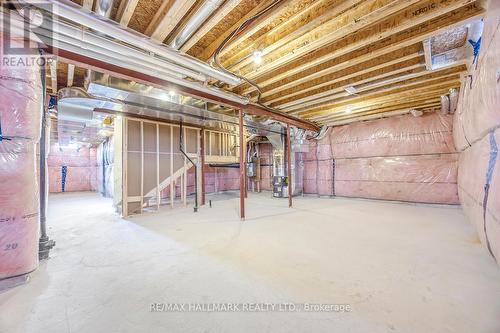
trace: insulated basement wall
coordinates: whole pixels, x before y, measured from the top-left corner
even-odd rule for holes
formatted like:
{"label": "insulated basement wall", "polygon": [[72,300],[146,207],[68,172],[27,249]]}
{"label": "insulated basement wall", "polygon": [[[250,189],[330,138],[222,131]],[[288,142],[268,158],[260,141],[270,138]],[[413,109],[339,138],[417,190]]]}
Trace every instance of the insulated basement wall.
{"label": "insulated basement wall", "polygon": [[329,129],[325,137],[318,141],[312,140],[310,150],[304,157],[304,193],[312,193],[324,196],[340,196],[427,203],[458,204],[457,179],[458,155],[455,151],[452,135],[452,116],[431,112],[419,117],[408,115],[350,124]]}
{"label": "insulated basement wall", "polygon": [[4,59],[13,59],[15,64],[11,66],[2,62],[0,69],[0,221],[0,279],[12,277],[28,273],[35,269],[38,265],[39,217],[39,186],[37,180],[35,146],[40,139],[41,119],[43,104],[43,91],[40,68],[36,65],[32,66],[26,65],[25,57],[33,57],[35,65],[38,57],[38,52],[35,45],[31,45],[32,49],[30,55],[24,55],[20,62],[17,55],[3,55],[7,47],[22,48],[25,41],[20,36],[17,40],[13,35],[9,41],[0,32],[0,61]]}
{"label": "insulated basement wall", "polygon": [[273,146],[269,143],[264,143],[259,145],[261,162],[260,160],[261,170],[261,185],[260,183],[261,190],[266,190],[271,191],[273,188],[272,184],[273,160]]}
{"label": "insulated basement wall", "polygon": [[492,256],[499,262],[500,258],[500,169],[498,151],[500,144],[500,36],[499,28],[500,22],[500,1],[490,1],[488,10],[484,22],[484,30],[481,43],[481,47],[477,62],[471,65],[469,73],[463,80],[458,106],[454,121],[454,137],[457,148],[461,152],[459,162],[458,184],[460,201],[465,213],[476,228],[482,242]]}
{"label": "insulated basement wall", "polygon": [[63,192],[63,167],[65,171],[64,192],[91,191],[97,191],[97,173],[98,169],[96,155],[96,148],[81,147],[79,150],[75,148],[65,147],[61,147],[56,143],[51,145],[48,160],[49,186],[50,193],[58,193]]}
{"label": "insulated basement wall", "polygon": [[98,192],[105,197],[114,197],[115,192],[114,189],[114,148],[115,146],[113,137],[109,137],[97,147],[96,152],[96,158],[97,170],[96,174],[97,188]]}

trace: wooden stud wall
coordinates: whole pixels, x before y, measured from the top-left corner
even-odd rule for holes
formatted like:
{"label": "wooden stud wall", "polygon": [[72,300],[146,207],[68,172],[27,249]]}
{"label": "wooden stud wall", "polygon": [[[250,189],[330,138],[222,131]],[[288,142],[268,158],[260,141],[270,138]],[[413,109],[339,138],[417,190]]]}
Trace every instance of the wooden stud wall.
{"label": "wooden stud wall", "polygon": [[[180,150],[179,125],[125,117],[123,135],[123,204],[123,216],[140,213],[149,208],[151,201],[155,203],[154,207],[158,210],[162,202],[161,192],[170,186],[170,198],[169,202],[173,207],[176,194],[176,184],[180,186],[180,197],[183,205],[187,205],[187,187],[188,170],[192,167]],[[199,136],[200,128],[183,127],[185,152],[196,163],[195,167],[200,169],[199,158]],[[201,187],[199,183],[199,192]]]}

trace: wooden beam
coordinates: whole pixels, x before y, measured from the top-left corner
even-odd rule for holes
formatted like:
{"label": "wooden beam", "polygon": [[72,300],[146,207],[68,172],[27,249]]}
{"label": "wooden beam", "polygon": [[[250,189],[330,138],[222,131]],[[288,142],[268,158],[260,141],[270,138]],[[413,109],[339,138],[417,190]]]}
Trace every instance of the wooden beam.
{"label": "wooden beam", "polygon": [[155,13],[152,19],[148,25],[144,33],[145,35],[150,36],[158,25],[161,20],[167,13],[170,8],[175,1],[176,0],[163,0],[160,6],[160,7]]}
{"label": "wooden beam", "polygon": [[390,94],[386,93],[365,102],[361,99],[354,101],[346,101],[331,108],[327,111],[314,115],[310,114],[306,116],[318,122],[322,122],[338,114],[346,113],[347,109],[352,108],[356,108],[356,105],[366,106],[366,108],[370,108],[379,106],[385,103],[394,105],[395,101],[404,100],[410,102],[414,99],[424,95],[426,98],[443,94],[451,88],[458,86],[461,83],[459,79],[443,82],[437,82],[416,88],[396,91]]}
{"label": "wooden beam", "polygon": [[[355,96],[363,92],[394,83],[404,81],[421,77],[429,74],[426,70],[425,72],[423,65],[418,64],[409,68],[404,68],[400,70],[394,71],[392,75],[379,75],[373,80],[362,80],[359,84],[353,85],[356,90]],[[301,110],[312,105],[315,107],[320,106],[323,104],[328,103],[340,97],[345,97],[352,96],[352,94],[344,90],[344,86],[342,86],[317,95],[313,95],[309,98],[298,103],[287,107],[287,111],[291,112],[297,110]],[[382,79],[393,76],[392,78],[381,81]]]}
{"label": "wooden beam", "polygon": [[92,11],[93,7],[94,0],[83,0],[82,7],[90,11]]}
{"label": "wooden beam", "polygon": [[299,109],[292,112],[297,113],[306,112],[312,112],[311,109],[317,110],[328,109],[328,105],[333,105],[339,102],[339,99],[343,100],[353,100],[362,97],[370,96],[376,94],[380,91],[386,92],[387,91],[404,87],[409,87],[431,81],[438,79],[442,79],[445,77],[454,77],[459,76],[465,70],[465,66],[455,66],[433,72],[422,71],[403,77],[396,77],[390,81],[383,81],[379,83],[364,85],[366,86],[358,88],[358,93],[355,95],[351,95],[347,92],[329,96],[327,98],[306,107],[302,107]]}
{"label": "wooden beam", "polygon": [[439,97],[443,90],[443,88],[435,91],[431,94],[427,93],[421,94],[409,100],[408,99],[402,100],[394,100],[371,105],[366,107],[362,107],[355,109],[349,113],[343,112],[337,112],[331,115],[320,120],[322,122],[350,118],[361,115],[369,114],[370,112],[374,112],[391,111],[396,109],[409,108],[417,108],[421,105],[425,105],[435,103],[439,103]]}
{"label": "wooden beam", "polygon": [[429,110],[439,106],[439,103],[432,103],[430,104],[422,105],[416,108],[405,109],[401,110],[395,109],[397,110],[374,112],[367,114],[355,117],[348,118],[336,120],[323,124],[329,126],[339,126],[347,124],[354,122],[370,120],[385,118],[399,115],[408,114],[413,109],[425,110]]}
{"label": "wooden beam", "polygon": [[390,101],[397,98],[410,98],[419,93],[428,93],[437,89],[445,88],[449,89],[450,86],[454,87],[460,80],[457,76],[451,76],[444,78],[439,78],[411,84],[401,85],[379,90],[354,98],[345,98],[337,101],[328,106],[315,109],[306,110],[301,113],[302,116],[317,120],[328,116],[337,111],[343,111],[350,106],[360,103],[364,105],[372,105],[382,101]]}
{"label": "wooden beam", "polygon": [[276,112],[255,104],[242,104],[217,96],[191,88],[169,82],[162,79],[145,74],[138,71],[128,69],[78,54],[61,49],[57,49],[49,45],[46,50],[51,54],[57,54],[60,59],[77,64],[80,67],[96,70],[122,78],[127,79],[161,88],[171,87],[180,93],[227,106],[236,109],[240,109],[244,108],[245,112],[253,115],[271,118],[291,125],[303,129],[315,131],[319,131],[319,127],[311,122],[280,112]]}
{"label": "wooden beam", "polygon": [[[338,1],[334,0],[326,0],[322,1],[305,2],[305,4],[300,1],[291,3],[291,8],[303,6],[303,8],[289,17],[275,19],[272,23],[274,26],[268,31],[255,38],[247,34],[245,42],[237,43],[232,43],[221,52],[221,60],[230,67],[238,62],[257,49],[270,45],[282,38],[292,31],[299,29],[304,25],[326,12],[332,12],[334,6],[338,5]],[[266,28],[262,24],[261,29]],[[268,24],[272,22],[270,22],[261,22]],[[254,34],[259,31],[252,31]],[[279,9],[284,7],[279,7]]]}
{"label": "wooden beam", "polygon": [[344,87],[355,87],[362,84],[399,74],[403,74],[408,71],[423,68],[423,64],[419,64],[420,55],[409,57],[404,57],[401,62],[390,62],[383,64],[344,76],[340,75],[332,80],[320,84],[302,88],[302,91],[294,89],[292,94],[287,94],[286,91],[274,96],[272,100],[263,99],[263,102],[272,103],[271,105],[280,109],[287,109],[293,106],[311,101],[318,98],[330,95],[336,92],[344,91]]}
{"label": "wooden beam", "polygon": [[[234,37],[221,53],[220,56],[222,62],[227,64],[227,54],[232,50],[237,47],[237,54],[240,54],[241,50],[241,44],[248,41],[253,35],[266,26],[276,20],[288,10],[298,5],[302,0],[285,0],[282,1],[272,9],[268,11],[260,17],[248,28],[241,33]],[[318,3],[322,1],[316,2]],[[238,58],[238,60],[242,58]]]}
{"label": "wooden beam", "polygon": [[118,16],[120,25],[124,27],[127,27],[134,12],[139,1],[140,0],[122,0],[119,7],[118,12]]}
{"label": "wooden beam", "polygon": [[[262,95],[263,99],[263,102],[274,103],[297,95],[301,95],[307,92],[339,82],[354,78],[359,76],[377,71],[391,66],[396,67],[402,67],[402,63],[415,63],[421,56],[421,52],[413,52],[406,55],[390,58],[378,58],[377,61],[367,62],[356,66],[352,66],[342,71],[335,72],[335,75],[315,76],[308,76],[273,89],[265,90]],[[286,102],[278,103],[279,104],[284,104]]]}
{"label": "wooden beam", "polygon": [[196,0],[176,0],[173,4],[168,10],[166,14],[155,29],[151,36],[152,39],[159,42],[163,42],[167,36],[171,33],[193,5],[195,4]]}
{"label": "wooden beam", "polygon": [[222,8],[219,9],[215,14],[211,16],[209,20],[204,23],[201,28],[196,31],[181,48],[180,50],[186,52],[190,49],[202,38],[214,27],[227,15],[244,0],[230,0],[225,2]]}
{"label": "wooden beam", "polygon": [[71,64],[68,64],[67,81],[67,86],[69,87],[73,86],[74,75],[75,65]]}
{"label": "wooden beam", "polygon": [[[363,6],[363,0],[347,0],[325,11],[323,15],[317,17],[305,24],[296,26],[296,29],[278,39],[263,40],[266,42],[261,50],[264,57],[269,57],[272,52],[278,51],[283,48],[287,50],[294,48],[298,49],[301,44],[303,47],[304,40],[312,41],[310,36],[316,36],[321,40],[325,33],[319,33],[322,27],[327,28],[323,31],[328,31],[332,32],[333,27],[332,23],[335,22],[340,25],[346,22],[341,18],[351,12],[351,8],[356,5]],[[251,64],[253,59],[249,58],[242,61],[230,68],[235,71],[240,71],[245,67]],[[239,53],[224,61],[224,66],[229,66],[239,59],[244,59],[243,55]],[[378,0],[368,0],[373,6]],[[396,0],[380,0],[384,2],[394,1]],[[360,7],[354,7],[353,11]],[[306,46],[310,51],[310,48]]]}
{"label": "wooden beam", "polygon": [[433,101],[425,101],[421,103],[420,102],[411,104],[411,107],[404,107],[404,105],[397,105],[390,107],[383,108],[371,111],[356,115],[346,115],[342,117],[338,117],[330,119],[331,120],[321,122],[322,124],[331,126],[333,122],[334,123],[342,122],[348,120],[355,119],[362,120],[361,118],[369,117],[373,117],[375,115],[380,115],[405,110],[406,113],[408,113],[413,109],[418,110],[423,110],[437,107],[441,103],[436,99]]}
{"label": "wooden beam", "polygon": [[272,0],[265,0],[267,1],[262,1],[259,5],[255,7],[247,13],[228,29],[224,31],[221,35],[208,46],[204,50],[200,55],[197,55],[197,58],[207,61],[213,55],[215,51],[231,33],[235,30],[242,24],[249,19],[255,15],[268,5]]}
{"label": "wooden beam", "polygon": [[[362,29],[407,7],[422,0],[370,0],[359,3],[355,0],[351,0],[342,3],[329,13],[324,14],[330,19],[326,23],[322,16],[314,21],[319,21],[319,25],[312,30],[306,33],[303,31],[306,25],[283,38],[277,42],[263,49],[263,65],[257,66],[251,63],[252,59],[245,60],[232,69],[239,70],[245,75],[256,70],[261,71],[267,71],[275,69],[293,60],[334,42],[339,39]],[[357,6],[347,10],[356,4]]]}
{"label": "wooden beam", "polygon": [[431,46],[430,39],[427,39],[422,42],[423,44],[424,55],[426,68],[428,70],[432,70],[432,61]]}
{"label": "wooden beam", "polygon": [[[355,104],[352,106],[350,104],[339,106],[327,113],[317,116],[310,116],[310,119],[314,119],[317,123],[323,123],[333,117],[336,117],[343,114],[352,113],[347,111],[350,107],[358,107],[357,111],[362,112],[377,109],[386,106],[394,105],[400,103],[401,100],[408,101],[407,107],[415,107],[414,102],[424,99],[436,98],[434,99],[439,102],[439,96],[447,92],[451,88],[456,88],[459,84],[457,80],[452,82],[448,82],[428,89],[421,89],[412,93],[409,91],[405,91],[397,93],[391,94],[389,99],[383,99],[364,104]],[[363,108],[359,108],[359,105],[367,105]]]}
{"label": "wooden beam", "polygon": [[[470,1],[462,0],[457,4],[446,7],[447,13],[443,14],[443,9],[438,11],[432,10],[424,14],[419,15],[417,19],[410,20],[400,27],[396,22],[392,22],[393,28],[385,30],[368,38],[354,35],[350,36],[342,43],[329,46],[313,52],[278,70],[278,72],[259,69],[259,71],[249,73],[244,76],[255,81],[260,85],[265,86],[275,83],[279,86],[284,80],[317,72],[322,69],[326,75],[332,65],[340,65],[335,59],[341,57],[345,60],[343,66],[350,66],[397,50],[414,44],[450,28],[478,18],[485,12],[483,8],[474,3],[455,9],[454,8]],[[353,52],[360,53],[356,57],[351,54]],[[257,79],[261,76],[265,79]],[[320,64],[322,68],[317,69]]]}

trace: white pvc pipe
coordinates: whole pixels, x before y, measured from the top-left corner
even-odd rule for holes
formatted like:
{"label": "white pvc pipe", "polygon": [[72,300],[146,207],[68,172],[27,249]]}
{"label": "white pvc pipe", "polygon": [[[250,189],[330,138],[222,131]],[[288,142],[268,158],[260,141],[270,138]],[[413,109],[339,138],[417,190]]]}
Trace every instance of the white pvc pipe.
{"label": "white pvc pipe", "polygon": [[[242,82],[238,77],[216,69],[197,59],[181,53],[166,45],[160,44],[141,34],[124,29],[115,22],[97,16],[91,13],[84,12],[78,5],[62,0],[57,1],[53,0],[46,0],[54,6],[54,14],[76,23],[87,27],[136,47],[143,49],[148,52],[154,53],[178,64],[197,71],[210,77],[231,85],[238,85]],[[20,2],[26,3],[37,7],[43,10],[43,8],[38,0],[20,0]]]}

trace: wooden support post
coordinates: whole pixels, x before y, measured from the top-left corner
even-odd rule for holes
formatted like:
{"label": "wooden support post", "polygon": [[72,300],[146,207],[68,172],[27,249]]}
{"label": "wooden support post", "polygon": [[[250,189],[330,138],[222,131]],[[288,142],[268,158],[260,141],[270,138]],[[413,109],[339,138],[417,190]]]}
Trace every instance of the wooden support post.
{"label": "wooden support post", "polygon": [[289,207],[292,207],[292,183],[291,156],[292,152],[291,145],[291,133],[290,126],[291,125],[287,124],[287,167],[288,187]]}
{"label": "wooden support post", "polygon": [[205,177],[204,173],[205,157],[205,130],[201,128],[200,139],[200,156],[201,184],[201,205],[205,205]]}
{"label": "wooden support post", "polygon": [[245,218],[245,173],[246,175],[245,168],[244,138],[243,117],[243,110],[239,109],[239,141],[240,145],[239,149],[240,155],[240,217],[243,221]]}

